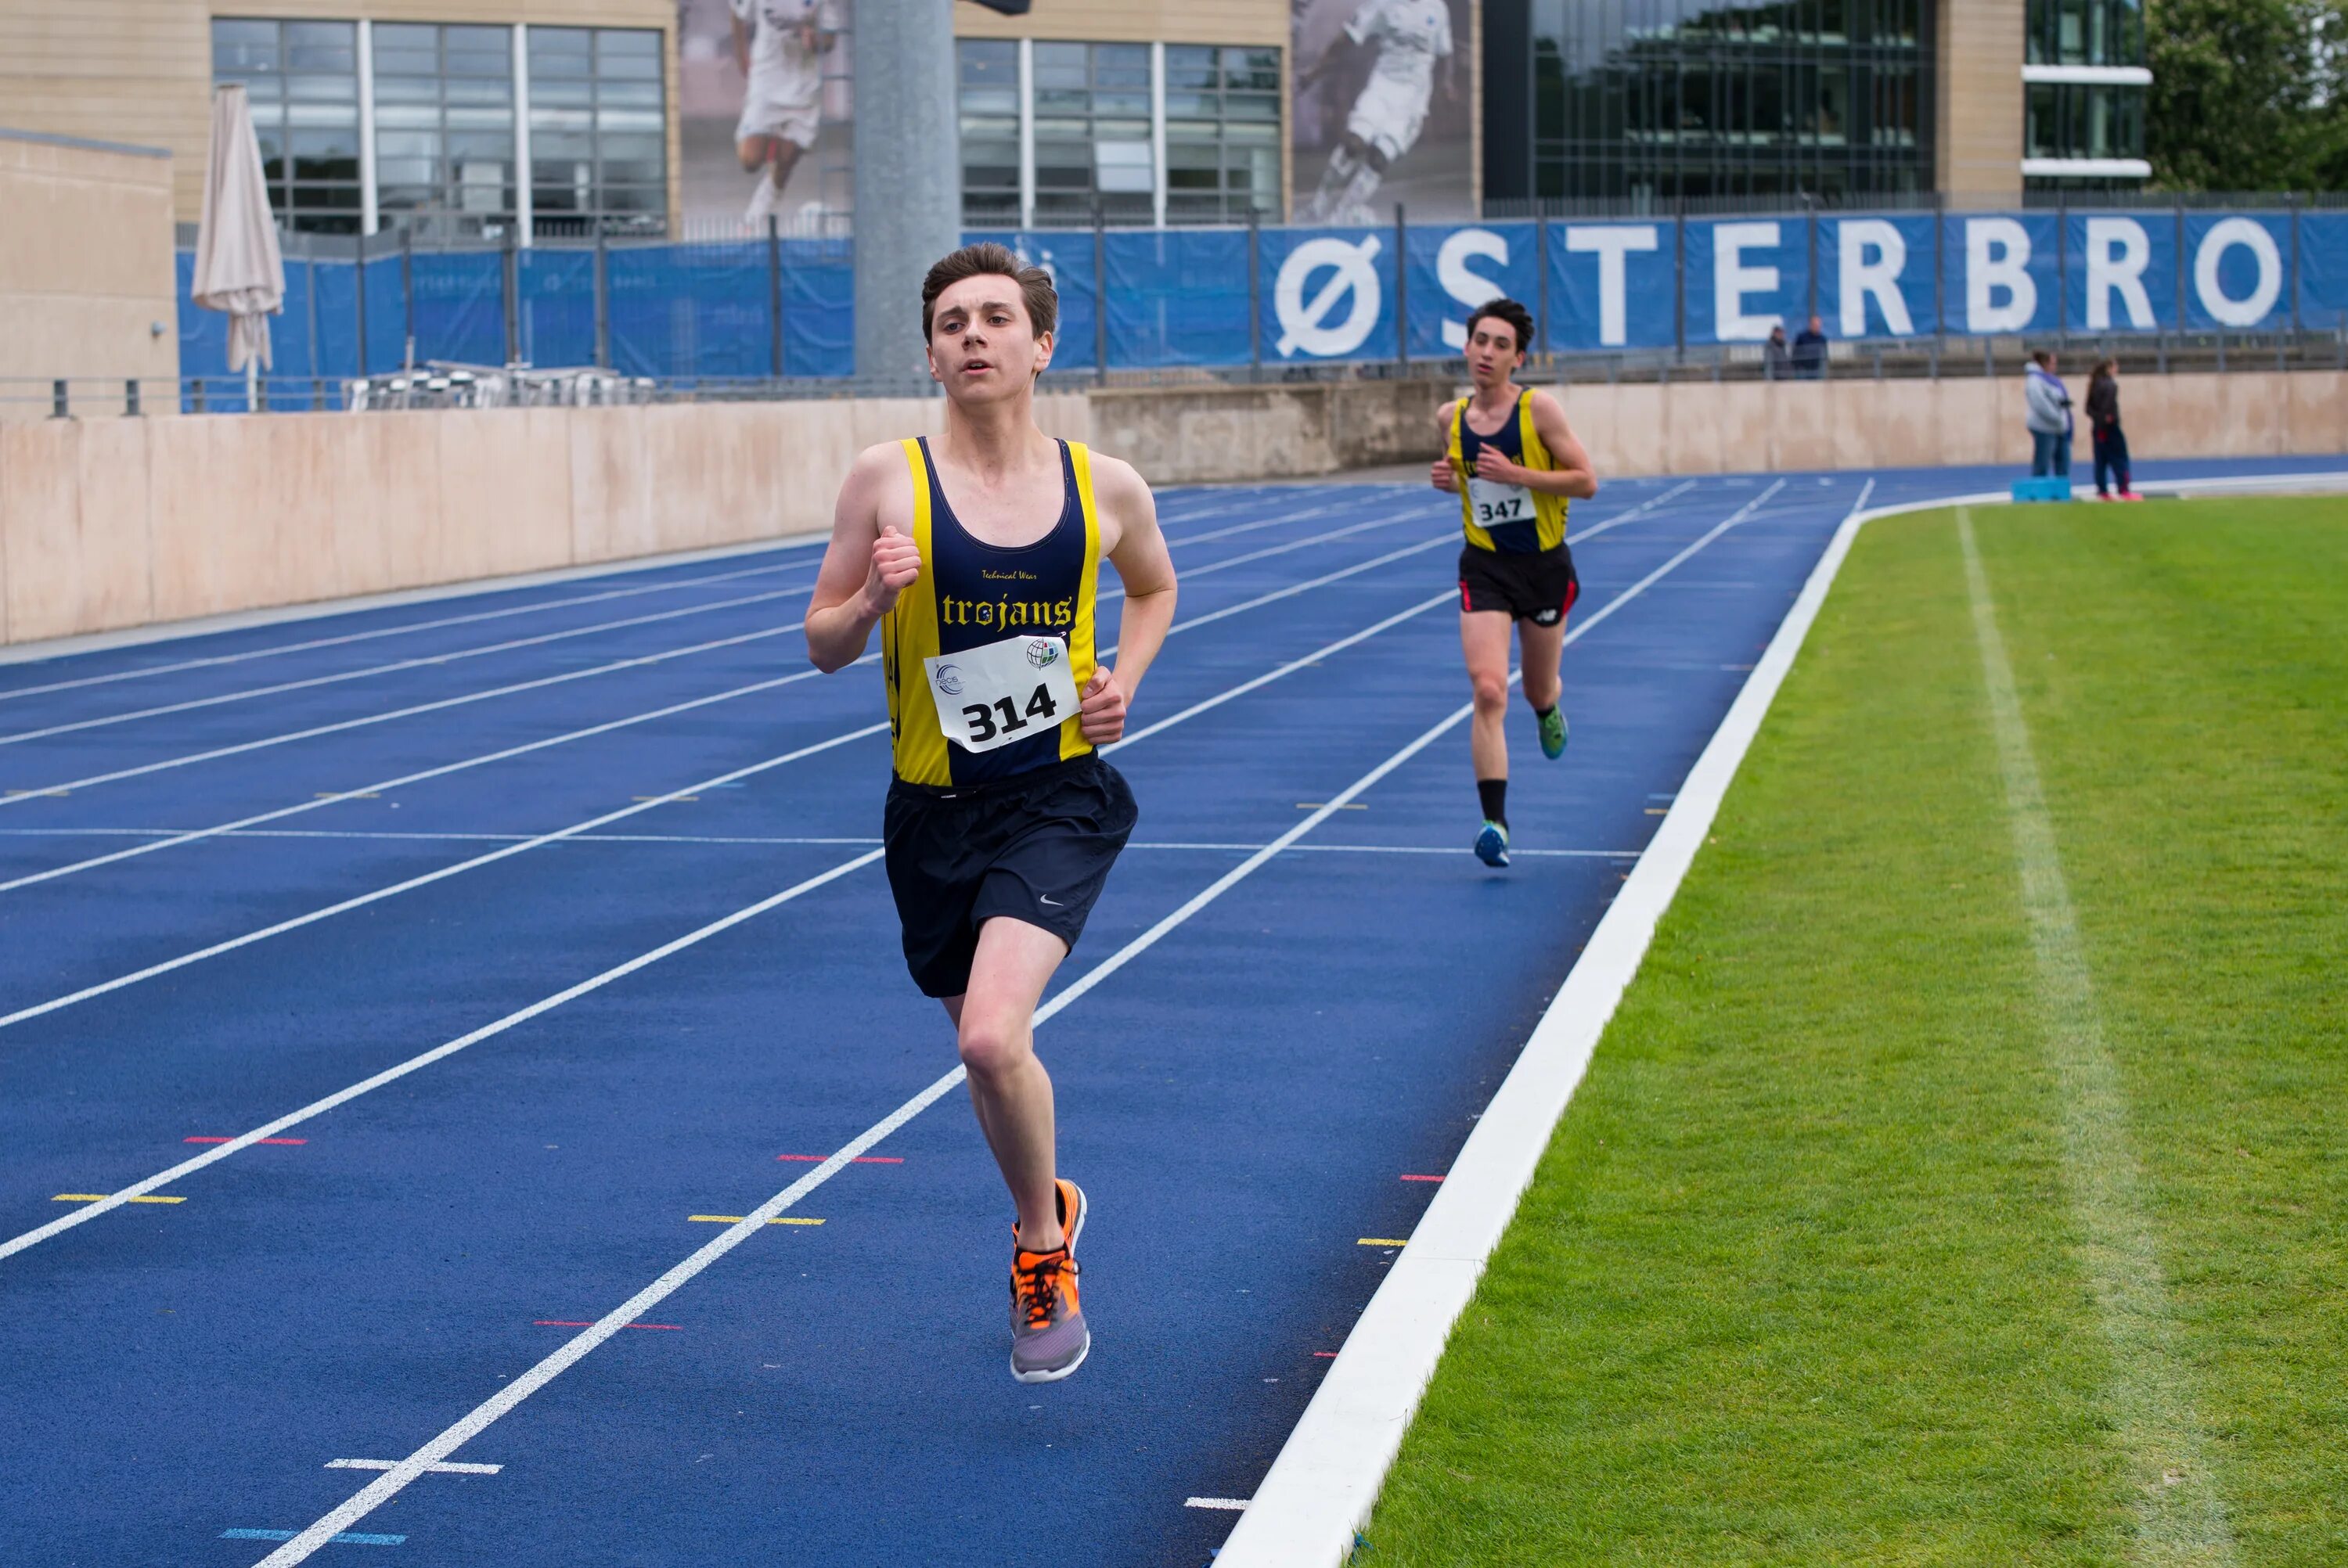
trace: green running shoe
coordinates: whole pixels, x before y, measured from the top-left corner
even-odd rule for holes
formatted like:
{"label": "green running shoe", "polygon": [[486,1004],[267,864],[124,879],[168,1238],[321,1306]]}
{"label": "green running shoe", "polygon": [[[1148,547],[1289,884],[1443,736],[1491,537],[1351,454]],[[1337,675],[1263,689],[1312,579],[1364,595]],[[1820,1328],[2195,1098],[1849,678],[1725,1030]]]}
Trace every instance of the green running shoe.
{"label": "green running shoe", "polygon": [[1564,753],[1568,742],[1568,726],[1560,705],[1541,715],[1537,715],[1540,749],[1547,759],[1556,760]]}

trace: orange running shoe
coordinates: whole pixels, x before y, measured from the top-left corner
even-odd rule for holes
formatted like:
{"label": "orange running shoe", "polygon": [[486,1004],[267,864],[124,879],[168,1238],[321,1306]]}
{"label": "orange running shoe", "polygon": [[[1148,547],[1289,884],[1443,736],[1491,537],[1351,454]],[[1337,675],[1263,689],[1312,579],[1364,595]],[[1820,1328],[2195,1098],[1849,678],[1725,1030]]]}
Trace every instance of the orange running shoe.
{"label": "orange running shoe", "polygon": [[1012,1372],[1015,1379],[1027,1384],[1059,1380],[1076,1370],[1089,1352],[1089,1333],[1080,1308],[1077,1266],[1072,1255],[1088,1207],[1081,1188],[1063,1179],[1056,1184],[1064,1238],[1061,1247],[1039,1254],[1016,1245],[1011,1279]]}

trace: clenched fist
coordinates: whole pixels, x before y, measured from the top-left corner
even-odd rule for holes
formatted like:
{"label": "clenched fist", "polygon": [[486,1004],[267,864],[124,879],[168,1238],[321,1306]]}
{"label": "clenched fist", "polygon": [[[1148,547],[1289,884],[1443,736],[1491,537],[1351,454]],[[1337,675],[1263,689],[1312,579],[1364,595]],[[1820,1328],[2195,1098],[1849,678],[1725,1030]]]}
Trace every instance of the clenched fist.
{"label": "clenched fist", "polygon": [[867,611],[876,619],[892,610],[901,591],[919,579],[922,562],[918,546],[912,538],[898,532],[891,527],[885,527],[875,540],[864,595]]}
{"label": "clenched fist", "polygon": [[1122,738],[1127,716],[1127,696],[1110,667],[1098,666],[1080,697],[1080,731],[1086,742],[1102,747]]}
{"label": "clenched fist", "polygon": [[1457,487],[1456,472],[1447,456],[1435,458],[1430,466],[1429,476],[1431,485],[1437,489],[1448,493],[1456,493]]}

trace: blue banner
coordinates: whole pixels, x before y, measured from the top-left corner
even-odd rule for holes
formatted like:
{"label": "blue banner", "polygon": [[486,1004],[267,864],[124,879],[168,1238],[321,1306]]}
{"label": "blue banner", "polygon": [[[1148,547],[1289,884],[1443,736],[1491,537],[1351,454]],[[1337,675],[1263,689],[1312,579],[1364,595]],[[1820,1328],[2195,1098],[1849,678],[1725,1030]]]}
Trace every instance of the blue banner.
{"label": "blue banner", "polygon": [[1783,325],[1790,337],[1806,323],[1808,294],[1808,223],[1801,218],[1767,218],[1685,223],[1684,303],[1687,340],[1692,344],[1760,343],[1767,338],[1773,326]]}
{"label": "blue banner", "polygon": [[1935,220],[1930,216],[1885,216],[1822,218],[1818,222],[1817,300],[1825,334],[1838,338],[1899,338],[1934,334],[1937,322]]}
{"label": "blue banner", "polygon": [[2302,329],[2337,332],[2348,324],[2348,212],[2303,213],[2300,220],[2298,294]]}
{"label": "blue banner", "polygon": [[1668,222],[1551,223],[1549,235],[1550,320],[1544,328],[1550,349],[1569,352],[1672,348],[1677,342],[1675,224]]}
{"label": "blue banner", "polygon": [[1407,231],[1406,313],[1411,358],[1441,359],[1458,355],[1465,347],[1467,318],[1476,308],[1498,297],[1513,298],[1538,314],[1540,238],[1535,225],[1530,222],[1412,228]]}
{"label": "blue banner", "polygon": [[2287,285],[2292,249],[2291,220],[2288,214],[2193,214],[2187,215],[2185,225],[2186,324],[2193,330],[2258,331],[2289,330],[2293,302]]}
{"label": "blue banner", "polygon": [[1396,358],[1394,234],[1392,229],[1268,230],[1260,232],[1262,294],[1258,325],[1265,364],[1393,360]]}
{"label": "blue banner", "polygon": [[1109,364],[1116,369],[1188,365],[1225,366],[1248,364],[1251,356],[1248,235],[1244,230],[1201,229],[1110,232],[1105,238],[1107,281]]}
{"label": "blue banner", "polygon": [[971,231],[964,233],[966,242],[998,241],[1012,249],[1025,264],[1042,266],[1052,278],[1058,296],[1059,313],[1051,369],[1054,373],[1096,369],[1098,327],[1095,236],[1090,231]]}
{"label": "blue banner", "polygon": [[2070,214],[2065,235],[2065,322],[2069,331],[2096,333],[2158,331],[2175,328],[2177,318],[2177,264],[2174,214],[2152,212],[2095,212]]}
{"label": "blue banner", "polygon": [[1941,244],[1943,330],[1952,334],[2006,335],[2053,331],[2057,320],[2060,282],[2056,218],[2049,213],[2012,213],[1952,216],[1944,221]]}
{"label": "blue banner", "polygon": [[519,287],[518,325],[520,360],[540,368],[576,368],[594,364],[596,346],[594,253],[591,251],[532,249],[517,253],[517,280]]}

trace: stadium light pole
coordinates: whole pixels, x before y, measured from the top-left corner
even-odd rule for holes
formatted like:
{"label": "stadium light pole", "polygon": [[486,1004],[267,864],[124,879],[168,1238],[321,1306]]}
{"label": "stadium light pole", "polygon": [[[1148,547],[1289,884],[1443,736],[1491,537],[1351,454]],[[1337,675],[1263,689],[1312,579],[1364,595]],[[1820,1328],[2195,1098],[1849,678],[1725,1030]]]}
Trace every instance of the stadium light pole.
{"label": "stadium light pole", "polygon": [[929,265],[961,243],[962,218],[953,0],[886,0],[857,5],[853,24],[855,149],[853,162],[856,382],[868,395],[925,392],[932,386],[923,367],[918,309],[921,282]]}

